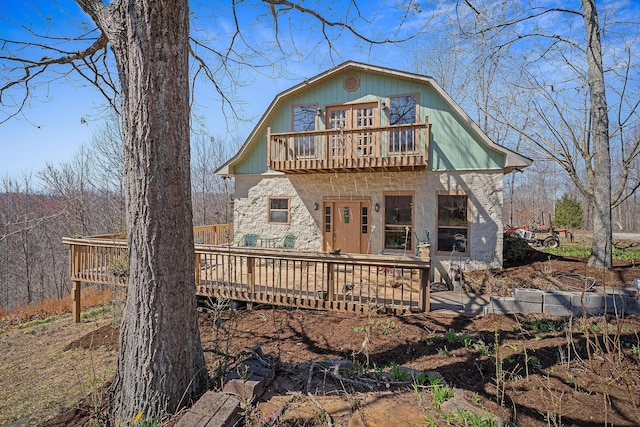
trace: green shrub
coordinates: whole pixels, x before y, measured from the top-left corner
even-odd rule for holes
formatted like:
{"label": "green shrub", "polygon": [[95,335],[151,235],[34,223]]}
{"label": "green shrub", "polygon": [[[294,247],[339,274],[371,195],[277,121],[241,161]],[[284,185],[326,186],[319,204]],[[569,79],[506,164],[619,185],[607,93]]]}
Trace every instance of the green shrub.
{"label": "green shrub", "polygon": [[520,262],[532,256],[535,252],[524,239],[516,235],[505,233],[503,237],[503,259],[505,263],[512,264]]}

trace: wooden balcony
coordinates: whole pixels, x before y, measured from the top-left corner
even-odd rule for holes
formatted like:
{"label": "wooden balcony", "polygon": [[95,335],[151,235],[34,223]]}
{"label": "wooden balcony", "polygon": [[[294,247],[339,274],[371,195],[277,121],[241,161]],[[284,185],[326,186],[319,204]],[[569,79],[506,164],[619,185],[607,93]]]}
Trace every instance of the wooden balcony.
{"label": "wooden balcony", "polygon": [[304,132],[272,133],[270,127],[267,132],[268,144],[268,166],[271,170],[289,173],[307,173],[361,171],[396,171],[422,169],[427,168],[430,127],[427,119],[426,123],[350,129],[332,129]]}
{"label": "wooden balcony", "polygon": [[[197,295],[233,300],[244,301],[249,305],[256,303],[325,310],[365,313],[371,310],[395,313],[424,312],[429,310],[429,260],[413,256],[395,255],[334,254],[318,252],[233,246],[230,238],[227,243],[217,245],[195,243],[194,248],[195,263],[194,284]],[[127,243],[118,236],[99,236],[83,238],[64,238],[63,242],[70,247],[70,277],[73,282],[74,318],[79,323],[81,288],[82,282],[126,287],[128,280],[128,260]],[[212,236],[217,234],[219,240],[230,235],[227,231],[233,225],[217,226]]]}

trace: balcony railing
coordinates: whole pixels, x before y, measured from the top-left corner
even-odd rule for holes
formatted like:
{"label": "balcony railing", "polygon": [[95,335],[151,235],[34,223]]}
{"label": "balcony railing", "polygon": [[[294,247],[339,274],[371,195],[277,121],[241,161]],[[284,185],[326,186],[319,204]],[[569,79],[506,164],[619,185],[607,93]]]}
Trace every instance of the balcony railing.
{"label": "balcony railing", "polygon": [[[282,249],[269,249],[232,246],[229,239],[227,245],[194,244],[195,263],[194,284],[197,295],[244,301],[250,305],[256,303],[338,311],[346,311],[363,313],[372,310],[399,313],[429,311],[429,278],[430,260],[418,257],[397,255],[334,254]],[[73,312],[75,321],[80,322],[80,308],[81,286],[82,282],[120,286],[126,286],[128,282],[128,254],[126,241],[115,235],[83,238],[64,238],[63,242],[70,247],[70,277],[73,282]],[[228,227],[218,226],[219,235],[223,235]]]}
{"label": "balcony railing", "polygon": [[366,171],[423,169],[427,167],[430,127],[427,119],[425,123],[350,129],[332,129],[303,132],[272,133],[268,128],[268,165],[271,170],[292,173],[346,171],[351,170]]}

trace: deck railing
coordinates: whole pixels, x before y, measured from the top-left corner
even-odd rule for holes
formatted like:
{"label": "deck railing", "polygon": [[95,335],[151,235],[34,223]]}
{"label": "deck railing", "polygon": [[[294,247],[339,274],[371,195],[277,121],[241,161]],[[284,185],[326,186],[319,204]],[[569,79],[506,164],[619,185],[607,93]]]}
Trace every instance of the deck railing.
{"label": "deck railing", "polygon": [[330,129],[313,131],[272,133],[270,127],[267,132],[268,144],[268,165],[271,170],[293,173],[298,172],[327,172],[339,170],[400,170],[426,168],[428,161],[429,134],[430,126],[427,119],[424,123],[350,129]]}
{"label": "deck railing", "polygon": [[371,310],[397,313],[429,311],[429,291],[428,282],[430,261],[412,256],[346,254],[332,254],[321,252],[233,247],[196,247],[196,283],[198,295],[217,297],[248,302],[317,309],[365,313]]}
{"label": "deck railing", "polygon": [[233,240],[234,235],[233,232],[234,231],[233,224],[218,224],[214,225],[195,226],[193,229],[194,231],[194,241],[196,244],[223,245],[230,244]]}
{"label": "deck railing", "polygon": [[[398,255],[331,254],[327,253],[277,249],[250,248],[227,245],[212,245],[195,243],[194,247],[195,261],[194,284],[197,295],[248,302],[250,306],[254,304],[267,304],[326,310],[365,313],[371,310],[395,313],[424,312],[429,310],[429,261],[418,257]],[[64,238],[62,242],[70,246],[70,277],[73,282],[74,318],[77,323],[80,319],[81,282],[122,286],[128,283],[128,259],[126,242],[105,236],[82,238]]]}

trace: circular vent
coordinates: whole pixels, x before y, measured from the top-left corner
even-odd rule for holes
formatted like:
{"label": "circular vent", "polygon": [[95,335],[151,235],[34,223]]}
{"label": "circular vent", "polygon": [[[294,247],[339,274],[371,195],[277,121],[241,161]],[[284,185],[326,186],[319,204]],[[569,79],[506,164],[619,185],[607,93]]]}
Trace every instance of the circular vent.
{"label": "circular vent", "polygon": [[359,88],[360,84],[360,80],[358,76],[354,75],[348,75],[344,80],[343,85],[344,89],[348,92],[353,92],[357,90]]}

